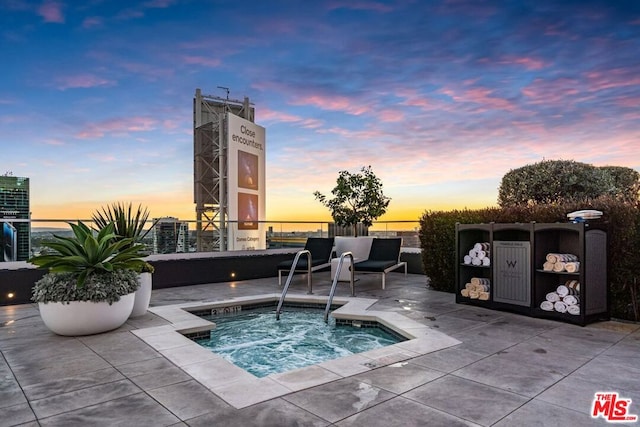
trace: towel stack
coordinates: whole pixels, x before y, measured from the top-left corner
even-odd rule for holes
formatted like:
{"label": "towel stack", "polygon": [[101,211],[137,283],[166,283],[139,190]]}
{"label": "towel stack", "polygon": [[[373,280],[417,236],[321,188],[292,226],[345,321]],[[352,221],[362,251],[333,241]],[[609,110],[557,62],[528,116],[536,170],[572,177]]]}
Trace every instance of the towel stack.
{"label": "towel stack", "polygon": [[487,242],[480,242],[474,244],[473,248],[469,250],[468,254],[464,256],[463,262],[467,265],[482,266],[490,266],[490,244]]}
{"label": "towel stack", "polygon": [[551,272],[562,272],[575,273],[579,272],[580,264],[576,255],[564,253],[548,253],[546,256],[546,260],[543,265],[543,270]]}
{"label": "towel stack", "polygon": [[540,308],[545,311],[554,311],[562,313],[567,313],[573,315],[580,315],[580,298],[579,294],[580,290],[580,283],[575,280],[569,280],[564,284],[562,284],[557,287],[556,291],[547,293],[545,301],[540,304]]}
{"label": "towel stack", "polygon": [[484,301],[489,300],[490,292],[490,280],[486,278],[482,278],[472,277],[470,282],[466,283],[465,288],[461,289],[461,295],[468,298],[473,299],[478,299]]}

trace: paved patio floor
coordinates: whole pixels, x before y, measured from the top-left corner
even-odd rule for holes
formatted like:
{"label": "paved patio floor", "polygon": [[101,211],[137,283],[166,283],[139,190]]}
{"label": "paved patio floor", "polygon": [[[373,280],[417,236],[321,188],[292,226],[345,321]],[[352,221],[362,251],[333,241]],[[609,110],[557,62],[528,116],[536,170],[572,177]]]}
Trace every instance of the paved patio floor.
{"label": "paved patio floor", "polygon": [[[36,305],[0,306],[0,426],[364,426],[607,426],[604,418],[592,419],[590,413],[595,392],[615,392],[631,401],[630,414],[640,414],[640,325],[609,321],[583,327],[458,304],[453,295],[427,289],[424,276],[393,273],[388,276],[387,289],[381,291],[379,276],[365,275],[357,283],[357,296],[379,299],[372,309],[399,313],[461,341],[461,344],[288,394],[240,409],[228,404],[131,332],[136,329],[165,325],[168,321],[151,313],[129,321],[116,331],[92,336],[68,338],[51,334],[40,320]],[[277,277],[246,282],[233,282],[154,290],[151,305],[157,306],[278,292]],[[314,295],[327,295],[330,283],[329,273],[314,273]],[[297,275],[289,292],[306,293],[306,279]],[[348,285],[341,285],[337,295],[348,296]],[[640,426],[640,422],[616,425]]]}

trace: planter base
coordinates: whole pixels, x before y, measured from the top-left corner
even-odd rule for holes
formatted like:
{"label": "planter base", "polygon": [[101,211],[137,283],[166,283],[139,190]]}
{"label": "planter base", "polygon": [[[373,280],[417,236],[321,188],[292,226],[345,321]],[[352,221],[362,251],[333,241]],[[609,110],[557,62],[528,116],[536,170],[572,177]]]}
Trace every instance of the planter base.
{"label": "planter base", "polygon": [[50,302],[38,304],[41,317],[46,326],[54,333],[65,336],[76,336],[96,334],[116,329],[124,324],[130,315],[134,304],[135,292],[121,297],[119,301],[110,305],[105,302],[73,301],[68,304]]}
{"label": "planter base", "polygon": [[146,314],[148,309],[151,297],[152,289],[152,274],[147,272],[139,274],[140,287],[136,290],[135,295],[135,300],[132,311],[130,317],[137,317]]}

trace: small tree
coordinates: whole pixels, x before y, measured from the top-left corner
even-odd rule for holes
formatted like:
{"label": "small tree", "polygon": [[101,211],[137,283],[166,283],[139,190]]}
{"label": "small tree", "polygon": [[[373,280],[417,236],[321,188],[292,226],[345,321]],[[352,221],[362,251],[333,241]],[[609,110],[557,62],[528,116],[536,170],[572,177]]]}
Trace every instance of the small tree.
{"label": "small tree", "polygon": [[329,209],[336,224],[342,226],[353,226],[354,236],[358,236],[356,224],[361,223],[368,227],[372,225],[373,221],[385,213],[391,199],[383,194],[381,181],[373,172],[370,166],[360,168],[362,172],[353,174],[345,170],[339,172],[336,185],[331,192],[336,197],[329,199],[317,190],[313,193],[316,199]]}

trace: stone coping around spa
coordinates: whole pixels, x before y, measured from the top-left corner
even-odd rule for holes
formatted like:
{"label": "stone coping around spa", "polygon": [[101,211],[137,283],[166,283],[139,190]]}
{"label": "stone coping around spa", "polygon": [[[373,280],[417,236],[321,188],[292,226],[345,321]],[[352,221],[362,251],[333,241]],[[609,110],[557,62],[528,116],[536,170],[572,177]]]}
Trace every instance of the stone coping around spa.
{"label": "stone coping around spa", "polygon": [[[462,343],[455,339],[396,312],[368,310],[378,300],[366,298],[346,297],[334,297],[333,304],[341,306],[330,314],[338,319],[375,321],[407,338],[407,340],[384,347],[328,361],[315,365],[258,378],[191,340],[184,335],[210,330],[214,327],[213,323],[189,312],[216,308],[279,302],[280,294],[273,293],[233,298],[212,302],[196,302],[154,307],[148,310],[170,323],[166,325],[130,331],[229,404],[238,409],[298,391],[417,357]],[[326,304],[327,297],[293,293],[286,296],[285,303],[295,303]]]}

